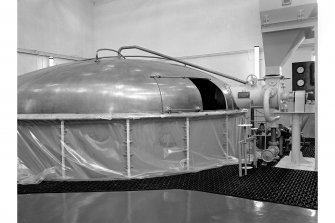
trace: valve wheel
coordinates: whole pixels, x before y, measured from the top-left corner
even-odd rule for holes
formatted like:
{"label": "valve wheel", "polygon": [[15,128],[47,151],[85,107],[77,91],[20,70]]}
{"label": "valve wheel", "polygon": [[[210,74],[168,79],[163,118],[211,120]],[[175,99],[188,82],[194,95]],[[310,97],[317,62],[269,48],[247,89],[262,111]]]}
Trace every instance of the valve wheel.
{"label": "valve wheel", "polygon": [[253,74],[249,74],[251,75],[248,75],[246,80],[249,85],[252,86],[256,85],[258,80],[258,78]]}

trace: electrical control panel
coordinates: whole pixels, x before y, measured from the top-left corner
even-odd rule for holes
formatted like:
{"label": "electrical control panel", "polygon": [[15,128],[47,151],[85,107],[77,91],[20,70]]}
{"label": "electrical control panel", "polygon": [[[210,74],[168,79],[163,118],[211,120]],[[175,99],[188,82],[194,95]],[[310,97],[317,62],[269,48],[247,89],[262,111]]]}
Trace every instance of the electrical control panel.
{"label": "electrical control panel", "polygon": [[302,62],[292,63],[292,89],[293,91],[304,90],[307,92],[313,91],[314,93],[315,87],[315,81],[314,72],[315,66],[314,61],[305,61],[307,62]]}

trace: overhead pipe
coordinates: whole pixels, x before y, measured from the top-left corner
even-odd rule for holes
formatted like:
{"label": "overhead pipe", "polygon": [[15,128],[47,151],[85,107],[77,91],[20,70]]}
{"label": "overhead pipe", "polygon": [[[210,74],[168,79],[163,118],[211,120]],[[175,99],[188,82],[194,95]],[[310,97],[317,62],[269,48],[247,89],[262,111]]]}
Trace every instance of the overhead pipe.
{"label": "overhead pipe", "polygon": [[148,53],[162,57],[166,59],[180,63],[186,65],[184,66],[189,66],[197,69],[211,73],[229,79],[236,81],[240,83],[246,84],[247,82],[238,78],[232,77],[232,76],[215,71],[199,66],[185,61],[172,57],[156,52],[139,46],[133,45],[135,46],[124,46],[119,48],[118,53],[119,55],[123,55],[121,53],[122,50],[131,49],[137,49]]}

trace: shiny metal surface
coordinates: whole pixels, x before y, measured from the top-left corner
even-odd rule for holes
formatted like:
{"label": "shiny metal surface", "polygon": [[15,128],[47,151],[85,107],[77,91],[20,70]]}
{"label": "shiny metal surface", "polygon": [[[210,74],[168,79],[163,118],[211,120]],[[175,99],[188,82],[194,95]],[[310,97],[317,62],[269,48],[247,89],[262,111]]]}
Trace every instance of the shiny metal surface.
{"label": "shiny metal surface", "polygon": [[[161,94],[163,108],[162,108],[164,112],[179,111],[192,111],[203,110],[202,98],[199,91],[196,86],[192,82],[192,81],[186,78],[185,79],[181,78],[155,78],[160,90]],[[176,98],[176,94],[180,95]]]}
{"label": "shiny metal surface", "polygon": [[202,192],[178,190],[163,190],[160,191],[107,192],[79,193],[29,194],[31,195],[18,195],[18,222],[32,222],[36,223],[41,222],[70,223],[99,222],[143,222],[148,223],[155,222],[193,222],[230,222],[228,223],[246,222],[250,223],[257,222],[278,223],[282,222],[307,223],[317,222],[317,211],[303,208],[278,204],[250,200]]}
{"label": "shiny metal surface", "polygon": [[[162,113],[162,100],[160,91],[157,82],[150,76],[157,75],[179,77],[210,78],[212,82],[220,84],[220,88],[223,92],[229,105],[229,109],[233,109],[232,97],[229,93],[228,87],[222,82],[206,73],[190,68],[163,62],[143,60],[113,58],[111,59],[100,59],[98,63],[93,60],[76,62],[67,64],[59,65],[29,73],[18,77],[18,114],[57,114],[62,113],[93,114],[104,113],[102,114],[121,113]],[[176,78],[174,82],[164,83],[165,90],[169,89],[167,98],[165,93],[165,98],[179,106],[181,103],[183,108],[193,109],[195,105],[199,104],[199,97],[195,92],[195,86],[190,82],[188,78]],[[175,91],[172,89],[177,86],[179,88]]]}

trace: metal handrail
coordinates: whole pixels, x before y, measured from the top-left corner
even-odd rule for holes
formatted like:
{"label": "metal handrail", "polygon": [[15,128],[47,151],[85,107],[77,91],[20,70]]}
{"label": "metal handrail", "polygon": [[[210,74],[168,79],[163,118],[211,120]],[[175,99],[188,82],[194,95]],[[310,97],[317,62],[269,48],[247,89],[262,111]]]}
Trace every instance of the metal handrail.
{"label": "metal handrail", "polygon": [[121,53],[122,50],[131,49],[135,49],[139,50],[155,55],[165,58],[169,60],[177,62],[185,65],[186,66],[192,67],[206,72],[227,78],[241,83],[246,84],[247,82],[238,78],[233,77],[229,75],[225,74],[215,71],[199,66],[182,60],[156,52],[139,46],[134,45],[132,46],[126,46],[120,47],[118,51],[119,55],[123,55]]}
{"label": "metal handrail", "polygon": [[123,57],[127,58],[131,58],[129,57],[136,58],[138,57],[139,58],[148,58],[159,59],[168,60],[165,58],[156,56],[152,56],[138,55],[128,55]]}
{"label": "metal handrail", "polygon": [[111,51],[117,53],[119,57],[121,57],[125,59],[125,58],[119,51],[112,49],[104,48],[100,48],[102,49],[99,49],[96,51],[96,55],[95,60],[96,58],[95,62],[98,62],[99,61],[98,52],[103,51]]}

